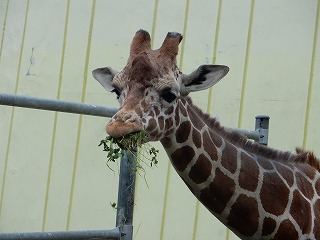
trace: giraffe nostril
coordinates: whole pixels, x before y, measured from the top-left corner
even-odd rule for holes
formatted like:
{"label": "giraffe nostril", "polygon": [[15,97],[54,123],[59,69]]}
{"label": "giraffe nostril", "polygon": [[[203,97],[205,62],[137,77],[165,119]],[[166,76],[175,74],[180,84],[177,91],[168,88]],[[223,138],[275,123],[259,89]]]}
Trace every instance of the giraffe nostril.
{"label": "giraffe nostril", "polygon": [[130,122],[134,121],[134,117],[133,114],[125,114],[122,118],[123,121],[126,122]]}
{"label": "giraffe nostril", "polygon": [[129,122],[134,122],[136,118],[134,114],[130,113],[119,113],[115,116],[114,120],[116,121]]}

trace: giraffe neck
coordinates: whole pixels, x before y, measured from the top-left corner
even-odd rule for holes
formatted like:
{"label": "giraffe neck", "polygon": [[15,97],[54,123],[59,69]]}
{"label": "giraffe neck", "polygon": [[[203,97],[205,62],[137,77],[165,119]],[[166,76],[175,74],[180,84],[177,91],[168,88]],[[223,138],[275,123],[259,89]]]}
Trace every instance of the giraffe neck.
{"label": "giraffe neck", "polygon": [[[180,118],[175,119],[175,130],[161,141],[175,169],[193,193],[209,211],[213,213],[218,219],[242,238],[253,239],[268,239],[272,238],[279,239],[283,238],[299,239],[320,237],[320,232],[313,233],[320,222],[320,174],[310,166],[302,164],[297,166],[290,162],[284,162],[295,157],[295,154],[281,152],[277,155],[282,158],[283,162],[275,162],[272,158],[277,158],[276,152],[272,151],[271,160],[266,157],[264,153],[267,149],[262,148],[260,155],[253,151],[254,147],[246,149],[239,145],[238,135],[229,134],[221,127],[217,121],[200,112],[189,100],[182,99],[178,104],[175,114],[179,114]],[[305,216],[301,219],[301,211]],[[315,185],[319,189],[314,191]],[[311,184],[312,180],[317,184]]]}

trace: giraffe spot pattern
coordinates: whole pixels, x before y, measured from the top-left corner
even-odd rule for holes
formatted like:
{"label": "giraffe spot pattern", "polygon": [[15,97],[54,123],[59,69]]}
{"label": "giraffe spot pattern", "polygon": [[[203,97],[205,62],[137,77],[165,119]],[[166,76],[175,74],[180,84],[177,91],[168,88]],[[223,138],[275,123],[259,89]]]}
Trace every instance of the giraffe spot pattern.
{"label": "giraffe spot pattern", "polygon": [[316,172],[315,173],[314,168],[309,165],[303,164],[297,164],[296,167],[301,171],[307,175],[310,179],[314,179]]}
{"label": "giraffe spot pattern", "polygon": [[274,219],[267,217],[265,217],[263,221],[262,230],[262,236],[266,236],[272,234],[274,231],[276,227],[276,221]]}
{"label": "giraffe spot pattern", "polygon": [[241,167],[239,175],[239,186],[244,189],[250,191],[254,192],[256,189],[258,185],[259,172],[260,172],[259,168],[255,160],[246,153],[242,152],[241,155]]}
{"label": "giraffe spot pattern", "polygon": [[201,154],[196,162],[191,168],[190,173],[189,171],[189,176],[194,183],[199,184],[207,180],[211,174],[211,171],[212,165],[209,159],[208,159],[202,154]]}
{"label": "giraffe spot pattern", "polygon": [[237,168],[237,149],[233,146],[230,143],[226,142],[226,146],[222,152],[221,163],[223,167],[233,174],[234,174]]}
{"label": "giraffe spot pattern", "polygon": [[264,169],[267,170],[273,170],[274,167],[273,166],[270,162],[270,160],[269,160],[264,157],[260,157],[258,160],[259,165]]}
{"label": "giraffe spot pattern", "polygon": [[175,122],[175,126],[179,126],[180,124],[180,117],[179,108],[177,107],[175,111],[175,115],[174,113],[175,117],[174,115]]}
{"label": "giraffe spot pattern", "polygon": [[170,138],[168,137],[164,137],[166,138],[161,139],[161,142],[165,149],[166,148],[170,148],[172,146],[172,142]]}
{"label": "giraffe spot pattern", "polygon": [[180,113],[178,113],[182,115],[182,116],[187,118],[188,116],[188,114],[186,109],[184,106],[180,108]]}
{"label": "giraffe spot pattern", "polygon": [[166,131],[167,131],[173,127],[173,119],[171,118],[167,118],[166,120],[165,118]]}
{"label": "giraffe spot pattern", "polygon": [[222,137],[221,137],[218,135],[217,134],[211,133],[211,135],[216,146],[216,147],[220,148],[221,147],[223,142]]}
{"label": "giraffe spot pattern", "polygon": [[195,143],[196,148],[201,148],[202,144],[202,137],[199,131],[194,128],[192,130],[192,138],[194,145]]}
{"label": "giraffe spot pattern", "polygon": [[316,201],[314,205],[314,213],[316,217],[315,216],[314,222],[314,224],[315,228],[314,226],[315,237],[316,239],[320,239],[320,228],[317,226],[320,226],[320,199]]}
{"label": "giraffe spot pattern", "polygon": [[296,189],[293,193],[293,198],[292,203],[290,208],[290,212],[291,216],[295,219],[299,226],[302,231],[303,234],[309,233],[311,229],[311,218],[312,220],[311,213],[311,208],[309,203]]}
{"label": "giraffe spot pattern", "polygon": [[164,117],[163,116],[159,116],[158,118],[158,122],[159,128],[162,132],[164,128]]}
{"label": "giraffe spot pattern", "polygon": [[303,234],[309,233],[311,229],[311,218],[312,220],[311,213],[311,207],[309,202],[300,194],[298,190],[293,191],[293,197],[290,209],[290,213],[293,218],[295,219],[299,226],[302,231]]}
{"label": "giraffe spot pattern", "polygon": [[188,138],[191,130],[191,123],[187,121],[182,123],[181,123],[179,127],[176,132],[176,141],[177,143],[181,143],[185,142]]}
{"label": "giraffe spot pattern", "polygon": [[263,178],[264,176],[263,181],[262,187],[260,193],[260,197],[262,205],[265,211],[272,214],[278,216],[284,213],[285,210],[288,203],[288,196],[290,191],[282,180],[277,174],[278,173],[264,173]]}
{"label": "giraffe spot pattern", "polygon": [[317,192],[317,195],[320,196],[320,178],[316,181],[315,186],[315,188]]}
{"label": "giraffe spot pattern", "polygon": [[184,146],[176,150],[171,155],[172,162],[176,169],[181,172],[185,170],[188,165],[195,155],[195,152],[192,147],[188,146]]}
{"label": "giraffe spot pattern", "polygon": [[154,107],[155,116],[159,116],[160,112],[160,109],[158,107]]}
{"label": "giraffe spot pattern", "polygon": [[247,236],[251,236],[257,231],[259,224],[257,220],[259,217],[258,208],[258,204],[255,198],[246,196],[247,195],[240,194],[235,203],[233,204],[228,218],[227,218],[229,226],[236,229],[242,235]]}
{"label": "giraffe spot pattern", "polygon": [[288,239],[293,240],[298,239],[299,236],[297,231],[294,226],[290,221],[291,220],[285,219],[287,220],[282,221],[276,234],[273,239],[278,240],[283,240]]}
{"label": "giraffe spot pattern", "polygon": [[167,109],[166,109],[164,113],[166,114],[164,115],[168,115],[167,116],[172,114],[174,110],[174,107],[172,106],[170,107]]}
{"label": "giraffe spot pattern", "polygon": [[310,200],[313,198],[314,194],[313,186],[312,185],[301,173],[298,172],[294,175],[296,175],[296,183],[298,188],[304,195],[306,197]]}
{"label": "giraffe spot pattern", "polygon": [[203,134],[203,140],[204,150],[206,151],[213,161],[216,161],[218,158],[217,154],[217,150],[209,135],[207,131],[206,130]]}
{"label": "giraffe spot pattern", "polygon": [[274,160],[274,165],[276,168],[279,174],[285,179],[286,179],[286,181],[290,187],[292,187],[294,183],[294,176],[292,170],[288,171],[288,168],[286,167],[282,164],[275,161]]}
{"label": "giraffe spot pattern", "polygon": [[147,132],[151,132],[157,127],[157,123],[155,119],[153,118],[151,118],[148,123],[148,125],[146,129]]}
{"label": "giraffe spot pattern", "polygon": [[[207,187],[202,190],[200,194],[200,200],[209,210],[214,212],[218,214],[221,214],[224,209],[225,209],[226,205],[230,199],[233,195],[235,190],[235,184],[234,180],[225,175],[221,170],[217,168],[215,172],[215,177],[211,184]],[[223,187],[220,186],[223,185]]]}
{"label": "giraffe spot pattern", "polygon": [[196,120],[192,122],[194,123],[193,124],[194,128],[195,128],[200,131],[201,131],[202,127],[203,129],[204,124],[203,120],[200,118],[199,117],[189,105],[188,104],[187,109],[189,112],[190,117]]}

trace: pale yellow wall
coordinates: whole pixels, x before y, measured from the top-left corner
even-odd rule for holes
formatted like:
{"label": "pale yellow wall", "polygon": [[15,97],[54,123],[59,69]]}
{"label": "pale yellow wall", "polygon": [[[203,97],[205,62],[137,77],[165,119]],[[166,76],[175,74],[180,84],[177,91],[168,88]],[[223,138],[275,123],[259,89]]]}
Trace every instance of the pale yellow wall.
{"label": "pale yellow wall", "polygon": [[[92,77],[91,72],[94,68],[109,65],[121,70],[126,61],[132,36],[140,28],[148,30],[153,36],[153,47],[157,49],[168,31],[177,31],[185,34],[180,50],[179,65],[184,72],[189,72],[204,63],[227,64],[231,69],[229,75],[210,91],[192,94],[194,101],[206,111],[219,116],[223,124],[230,127],[254,129],[254,117],[260,113],[271,116],[269,144],[273,147],[288,150],[303,145],[319,154],[320,134],[320,35],[315,23],[319,21],[319,0],[258,0],[254,1],[210,0],[175,1],[169,0],[92,1],[82,0],[63,1],[43,0],[0,0],[0,92],[113,106],[118,106],[114,96],[106,93]],[[115,212],[109,204],[117,199],[118,170],[114,164],[115,174],[108,169],[104,152],[97,146],[100,140],[105,137],[104,128],[107,119],[0,106],[0,232],[105,229],[113,228],[115,223]],[[155,145],[161,149],[159,165],[151,169],[145,165],[147,185],[142,177],[138,176],[134,220],[135,239],[225,239],[228,234],[225,228],[198,203],[171,167],[160,145]],[[232,233],[229,239],[238,239]],[[213,100],[208,103],[209,95]]]}

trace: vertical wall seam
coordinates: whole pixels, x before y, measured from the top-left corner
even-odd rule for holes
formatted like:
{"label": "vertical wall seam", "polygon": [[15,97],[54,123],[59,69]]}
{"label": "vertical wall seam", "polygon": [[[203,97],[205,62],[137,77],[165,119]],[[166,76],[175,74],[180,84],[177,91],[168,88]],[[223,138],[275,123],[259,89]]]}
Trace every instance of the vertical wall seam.
{"label": "vertical wall seam", "polygon": [[[183,32],[182,34],[185,39],[186,39],[187,33],[188,18],[189,12],[190,0],[186,0],[186,4],[184,20]],[[179,69],[182,70],[183,66],[183,61],[185,49],[185,45],[186,41],[187,40],[183,41],[182,42],[180,51],[181,55],[180,53]]]}
{"label": "vertical wall seam", "polygon": [[[213,49],[212,62],[212,64],[215,64],[216,62],[217,53],[219,37],[220,27],[221,18],[222,6],[222,0],[219,0],[218,6],[218,10],[217,14],[216,23],[215,33]],[[193,231],[193,235],[192,239],[195,240],[196,240],[197,236],[198,226],[199,213],[200,207],[200,202],[198,199],[196,202],[196,207],[195,214]],[[213,88],[210,88],[208,94],[207,109],[207,113],[210,114],[212,109],[212,102],[213,92]]]}
{"label": "vertical wall seam", "polygon": [[[6,10],[5,13],[4,20],[2,28],[3,30],[1,38],[0,53],[0,62],[1,64],[2,55],[2,51],[3,47],[4,37],[6,29],[6,24],[8,11],[9,5],[9,0],[7,0]],[[7,164],[7,155],[9,151],[9,149],[7,149],[5,161],[3,174],[2,179],[1,193],[0,200],[0,219],[1,217],[1,213],[2,199],[4,186],[6,174]],[[10,126],[9,128],[9,137],[10,135]],[[8,140],[8,144],[10,139],[10,137]],[[12,122],[12,117],[11,119],[11,124]]]}
{"label": "vertical wall seam", "polygon": [[313,92],[314,72],[316,59],[317,53],[318,29],[319,30],[320,9],[320,0],[318,0],[317,6],[317,10],[315,23],[315,27],[313,41],[313,45],[311,63],[309,78],[309,83],[307,93],[306,113],[305,114],[304,132],[303,139],[303,147],[305,148],[307,144],[309,127],[310,115],[311,102],[312,90]]}
{"label": "vertical wall seam", "polygon": [[6,27],[7,16],[8,12],[9,4],[9,0],[7,0],[7,3],[5,13],[4,20],[2,28],[3,30],[1,38],[0,47],[0,64],[1,62],[2,57],[2,53],[4,38]]}
{"label": "vertical wall seam", "polygon": [[155,0],[154,10],[153,15],[152,23],[151,36],[151,48],[153,48],[154,44],[154,40],[156,28],[157,18],[158,12],[159,0]]}
{"label": "vertical wall seam", "polygon": [[[165,189],[165,193],[164,198],[161,224],[160,233],[160,240],[163,240],[164,234],[165,222],[166,218],[166,214],[168,198],[169,186],[171,171],[172,165],[171,167],[171,162],[168,162],[167,173]],[[187,27],[188,21],[189,8],[190,4],[190,0],[186,0],[186,6],[185,8],[184,23],[182,36],[186,38]],[[182,44],[180,49],[179,68],[181,71],[183,64],[183,59],[185,48],[185,41],[182,41]]]}
{"label": "vertical wall seam", "polygon": [[169,185],[171,173],[171,165],[170,161],[168,161],[167,170],[166,182],[165,187],[164,198],[162,210],[162,215],[160,231],[160,240],[163,240],[164,235],[164,231],[166,216],[166,212],[168,199]]}
{"label": "vertical wall seam", "polygon": [[249,60],[250,53],[251,47],[251,43],[252,29],[254,17],[255,0],[251,0],[251,6],[250,13],[248,30],[247,39],[244,68],[242,84],[241,91],[240,103],[238,121],[238,128],[241,128],[242,125],[243,115],[244,101],[246,93],[246,88],[247,76]]}
{"label": "vertical wall seam", "polygon": [[[57,122],[58,120],[58,112],[55,112],[54,118],[53,129],[52,141],[50,142],[52,143],[51,147],[49,163],[48,169],[48,173],[46,189],[45,198],[44,209],[42,225],[42,231],[45,231],[46,227],[47,215],[49,196],[51,181],[54,152],[56,141]],[[57,97],[55,97],[59,100],[61,95],[62,81],[63,77],[64,63],[64,58],[65,54],[67,37],[68,29],[69,16],[70,4],[70,0],[68,0],[67,3],[65,21],[62,48],[60,65],[59,76],[59,80],[57,92]]]}
{"label": "vertical wall seam", "polygon": [[[216,62],[218,45],[220,29],[221,16],[222,8],[222,0],[219,0],[218,11],[216,21],[216,28],[214,42],[214,46],[212,60],[212,64],[215,64]],[[209,89],[208,100],[207,113],[209,113],[210,115],[212,108],[212,102],[213,92],[213,88],[211,88]]]}
{"label": "vertical wall seam", "polygon": [[[9,130],[6,153],[4,168],[2,186],[0,200],[0,218],[1,220],[2,212],[3,200],[5,192],[6,180],[8,164],[11,146],[12,134],[14,117],[15,113],[15,108],[12,108],[10,123]],[[27,22],[28,18],[29,6],[29,0],[27,2],[25,15],[23,31],[20,49],[18,66],[17,70],[17,74],[15,86],[14,93],[17,94],[19,83],[20,73],[22,58],[22,53],[23,55],[25,37]]]}
{"label": "vertical wall seam", "polygon": [[[76,145],[75,153],[73,170],[69,201],[66,230],[69,230],[70,228],[73,203],[75,184],[77,169],[79,153],[81,137],[82,124],[83,120],[83,116],[81,114],[79,117]],[[89,61],[90,57],[91,45],[92,36],[94,20],[96,5],[96,0],[93,0],[92,5],[90,23],[88,37],[86,54],[84,70],[83,83],[81,101],[83,104],[85,101],[86,91],[87,87],[88,69]]]}

